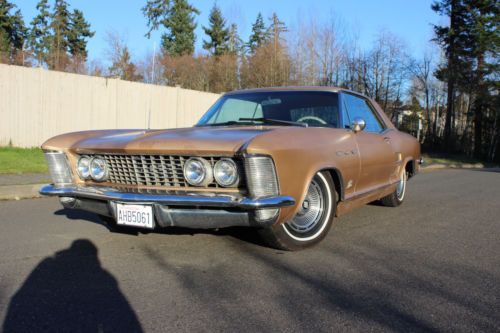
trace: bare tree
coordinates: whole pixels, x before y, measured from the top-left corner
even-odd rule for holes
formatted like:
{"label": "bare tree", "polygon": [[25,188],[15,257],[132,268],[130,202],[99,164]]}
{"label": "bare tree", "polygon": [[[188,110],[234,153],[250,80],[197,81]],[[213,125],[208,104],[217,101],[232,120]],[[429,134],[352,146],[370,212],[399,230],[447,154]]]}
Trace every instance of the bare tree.
{"label": "bare tree", "polygon": [[115,77],[125,80],[134,81],[140,81],[144,78],[138,72],[136,64],[132,62],[131,55],[125,41],[125,38],[118,33],[117,32],[109,31],[106,36],[106,41],[108,45],[108,49],[106,52],[108,59],[111,65],[108,69],[108,76]]}
{"label": "bare tree", "polygon": [[409,71],[416,82],[418,88],[422,93],[424,98],[425,112],[425,119],[427,123],[427,130],[425,136],[429,137],[434,134],[432,130],[436,128],[431,117],[430,102],[431,86],[433,78],[432,72],[434,67],[433,64],[433,59],[431,53],[428,51],[426,51],[423,57],[418,60],[412,59],[408,68]]}

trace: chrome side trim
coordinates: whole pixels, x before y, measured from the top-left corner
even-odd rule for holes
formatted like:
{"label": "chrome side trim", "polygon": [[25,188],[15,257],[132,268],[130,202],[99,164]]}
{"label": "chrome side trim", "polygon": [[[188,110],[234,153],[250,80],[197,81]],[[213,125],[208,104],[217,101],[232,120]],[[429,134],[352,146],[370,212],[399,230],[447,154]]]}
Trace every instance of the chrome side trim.
{"label": "chrome side trim", "polygon": [[59,187],[52,185],[45,185],[40,190],[40,194],[49,196],[79,197],[100,200],[111,200],[129,202],[161,203],[167,205],[209,207],[230,207],[248,210],[267,208],[277,208],[295,205],[295,198],[288,196],[274,196],[252,199],[236,195],[228,194],[209,194],[203,195],[199,193],[187,192],[181,195],[173,194],[144,194],[138,193],[122,192],[114,188],[91,186],[82,187],[74,186]]}

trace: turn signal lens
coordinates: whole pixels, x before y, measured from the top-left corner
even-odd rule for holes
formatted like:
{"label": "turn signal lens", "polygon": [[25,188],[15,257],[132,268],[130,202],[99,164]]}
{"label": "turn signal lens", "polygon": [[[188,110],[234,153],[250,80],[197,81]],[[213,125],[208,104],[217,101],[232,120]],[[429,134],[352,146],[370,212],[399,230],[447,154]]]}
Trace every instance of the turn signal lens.
{"label": "turn signal lens", "polygon": [[48,165],[48,167],[53,183],[57,185],[63,185],[72,183],[73,179],[68,163],[66,156],[63,152],[55,151],[46,151],[45,155]]}

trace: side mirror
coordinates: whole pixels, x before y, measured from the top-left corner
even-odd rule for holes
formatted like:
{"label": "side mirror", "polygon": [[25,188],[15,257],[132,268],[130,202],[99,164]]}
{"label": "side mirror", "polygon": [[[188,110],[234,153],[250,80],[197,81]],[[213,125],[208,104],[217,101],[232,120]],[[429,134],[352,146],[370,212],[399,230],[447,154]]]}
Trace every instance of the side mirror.
{"label": "side mirror", "polygon": [[351,128],[355,134],[356,133],[359,132],[365,129],[366,125],[366,124],[365,120],[359,117],[355,117],[357,118],[354,118],[351,124]]}

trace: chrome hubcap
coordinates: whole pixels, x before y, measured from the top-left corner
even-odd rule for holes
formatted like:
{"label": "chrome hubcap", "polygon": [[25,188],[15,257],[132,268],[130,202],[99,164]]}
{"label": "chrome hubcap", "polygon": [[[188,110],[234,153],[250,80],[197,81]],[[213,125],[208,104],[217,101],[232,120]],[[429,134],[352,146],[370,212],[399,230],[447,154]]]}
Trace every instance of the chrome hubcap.
{"label": "chrome hubcap", "polygon": [[301,233],[306,233],[313,229],[318,223],[321,219],[322,215],[325,205],[323,193],[321,186],[314,180],[313,180],[310,185],[305,199],[302,204],[301,208],[297,214],[292,220],[287,223],[290,228],[296,232]]}
{"label": "chrome hubcap", "polygon": [[397,197],[400,201],[404,198],[406,182],[406,173],[403,173],[399,182],[397,185],[396,192]]}

